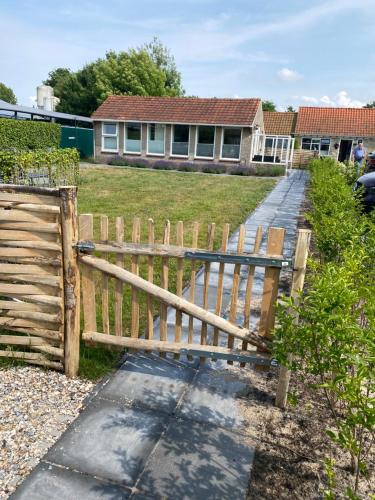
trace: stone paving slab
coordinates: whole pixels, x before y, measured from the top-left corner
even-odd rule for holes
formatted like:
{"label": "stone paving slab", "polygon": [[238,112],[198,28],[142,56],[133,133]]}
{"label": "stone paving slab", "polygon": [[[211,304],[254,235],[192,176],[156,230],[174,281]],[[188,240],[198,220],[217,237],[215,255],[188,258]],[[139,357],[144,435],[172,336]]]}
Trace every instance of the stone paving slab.
{"label": "stone paving slab", "polygon": [[250,476],[250,470],[255,448],[253,443],[246,442],[243,436],[223,429],[194,422],[179,420],[174,420],[158,443],[136,485],[140,491],[150,494],[155,498],[166,498],[176,500],[192,499],[196,500],[219,499],[244,499]]}
{"label": "stone paving slab", "polygon": [[140,405],[170,413],[174,410],[183,392],[188,386],[195,374],[194,370],[185,366],[185,365],[172,362],[154,355],[145,355],[139,354],[129,356],[126,361],[121,367],[102,388],[97,395],[100,397],[132,404]]}
{"label": "stone paving slab", "polygon": [[11,497],[14,500],[110,500],[119,499],[124,500],[130,497],[131,491],[105,481],[73,471],[42,462],[34,470]]}
{"label": "stone paving slab", "polygon": [[62,437],[51,449],[47,454],[46,461],[71,468],[81,472],[116,482],[123,485],[132,486],[144,466],[148,456],[159,439],[167,423],[167,416],[150,410],[129,408],[101,399],[95,399],[88,406],[78,419],[74,421]]}
{"label": "stone paving slab", "polygon": [[184,396],[177,412],[177,416],[182,416],[198,422],[203,422],[213,424],[231,429],[235,428],[240,429],[243,425],[244,421],[240,414],[236,404],[235,399],[240,396],[245,397],[249,392],[249,387],[228,370],[228,365],[224,362],[207,362],[202,366],[193,382]]}

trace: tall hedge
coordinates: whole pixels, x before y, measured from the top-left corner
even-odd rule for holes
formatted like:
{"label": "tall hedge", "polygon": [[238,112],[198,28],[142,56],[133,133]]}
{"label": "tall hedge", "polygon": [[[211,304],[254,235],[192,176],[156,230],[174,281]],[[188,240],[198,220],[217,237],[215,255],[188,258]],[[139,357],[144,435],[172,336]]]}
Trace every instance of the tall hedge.
{"label": "tall hedge", "polygon": [[5,149],[14,148],[19,150],[57,148],[60,146],[61,128],[59,124],[35,121],[13,120],[15,119],[2,118],[0,121],[0,149]]}

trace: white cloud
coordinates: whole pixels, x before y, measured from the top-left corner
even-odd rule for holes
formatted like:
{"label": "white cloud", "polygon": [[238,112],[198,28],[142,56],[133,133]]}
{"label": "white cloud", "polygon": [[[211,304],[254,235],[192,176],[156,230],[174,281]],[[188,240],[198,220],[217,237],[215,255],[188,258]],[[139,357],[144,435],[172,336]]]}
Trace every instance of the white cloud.
{"label": "white cloud", "polygon": [[320,101],[317,98],[308,96],[301,96],[300,99],[297,95],[297,99],[299,99],[304,102],[309,103],[317,104]]}
{"label": "white cloud", "polygon": [[280,79],[284,81],[290,82],[297,81],[301,79],[302,79],[302,75],[296,71],[288,68],[284,68],[277,72]]}
{"label": "white cloud", "polygon": [[306,103],[313,104],[318,104],[329,107],[352,107],[357,108],[364,107],[365,103],[357,99],[352,99],[349,95],[347,91],[343,90],[339,92],[332,98],[326,95],[320,97],[308,96],[296,96],[296,99]]}
{"label": "white cloud", "polygon": [[366,104],[361,101],[355,99],[351,99],[347,92],[345,91],[341,91],[337,94],[336,98],[336,101],[339,106],[346,107],[362,107]]}
{"label": "white cloud", "polygon": [[329,98],[330,97],[325,95],[320,98],[320,102],[327,105],[328,106],[335,106],[335,102]]}

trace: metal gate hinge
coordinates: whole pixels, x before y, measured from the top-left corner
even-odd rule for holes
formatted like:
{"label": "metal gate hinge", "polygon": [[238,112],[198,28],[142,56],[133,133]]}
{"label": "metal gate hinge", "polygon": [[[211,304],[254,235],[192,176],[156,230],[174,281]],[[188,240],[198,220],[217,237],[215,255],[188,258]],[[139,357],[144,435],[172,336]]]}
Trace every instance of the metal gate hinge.
{"label": "metal gate hinge", "polygon": [[85,253],[89,253],[94,251],[95,249],[95,245],[93,242],[89,241],[79,241],[75,246],[76,249],[80,252]]}

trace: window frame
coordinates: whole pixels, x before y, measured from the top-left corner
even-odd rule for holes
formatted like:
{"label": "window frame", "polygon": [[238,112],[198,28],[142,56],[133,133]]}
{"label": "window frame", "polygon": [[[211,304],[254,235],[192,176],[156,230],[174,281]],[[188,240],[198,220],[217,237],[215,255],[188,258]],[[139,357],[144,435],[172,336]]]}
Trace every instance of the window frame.
{"label": "window frame", "polygon": [[[241,158],[242,138],[243,133],[243,129],[242,127],[234,126],[225,126],[227,127],[222,127],[221,140],[220,150],[220,154],[219,158],[224,161],[239,162]],[[239,154],[238,158],[227,158],[223,156],[224,135],[226,129],[236,129],[240,130],[240,142],[239,146],[240,146],[239,150]],[[216,131],[215,134],[216,136]]]}
{"label": "window frame", "polygon": [[[118,153],[119,151],[119,122],[111,121],[102,121],[101,124],[101,151],[103,152],[114,153]],[[116,137],[116,149],[106,149],[104,146],[104,140],[107,136],[111,138]],[[115,124],[116,126],[116,132],[117,133],[113,134],[104,133],[104,126],[110,124]]]}
{"label": "window frame", "polygon": [[[195,150],[194,159],[210,160],[214,160],[215,155],[216,137],[216,128],[218,128],[214,125],[197,125],[196,128],[195,146]],[[212,127],[214,130],[213,154],[213,156],[198,156],[197,154],[197,150],[199,142],[199,128],[201,127]]]}
{"label": "window frame", "polygon": [[[301,142],[301,150],[306,151],[318,152],[320,156],[329,156],[330,152],[331,144],[331,138],[329,137],[302,137]],[[324,152],[322,155],[322,140],[329,141],[328,146],[328,150],[323,150]],[[310,141],[310,146],[307,150],[307,148],[303,148],[303,143],[304,139],[306,142],[306,140]],[[318,149],[314,149],[313,146],[318,144],[318,140],[319,141],[319,145]]]}
{"label": "window frame", "polygon": [[[175,124],[171,124],[171,128],[170,147],[170,155],[171,157],[180,158],[188,158],[189,156],[190,147],[191,133],[191,129],[190,124],[181,124],[177,123]],[[187,155],[182,155],[174,154],[173,151],[174,133],[174,129],[176,125],[188,126],[188,151]]]}
{"label": "window frame", "polygon": [[[166,153],[166,124],[159,123],[155,122],[151,122],[147,123],[147,141],[146,154],[149,156],[165,157]],[[155,126],[159,125],[163,127],[164,135],[163,141],[164,145],[164,152],[162,153],[154,153],[149,151],[149,147],[150,135],[151,125],[155,125]]]}
{"label": "window frame", "polygon": [[[132,155],[141,155],[142,153],[142,141],[143,135],[142,128],[142,122],[132,121],[127,121],[129,122],[124,122],[124,153]],[[134,124],[132,123],[141,125],[140,126],[140,150],[139,152],[129,151],[126,150],[127,130],[127,125],[130,124]]]}

